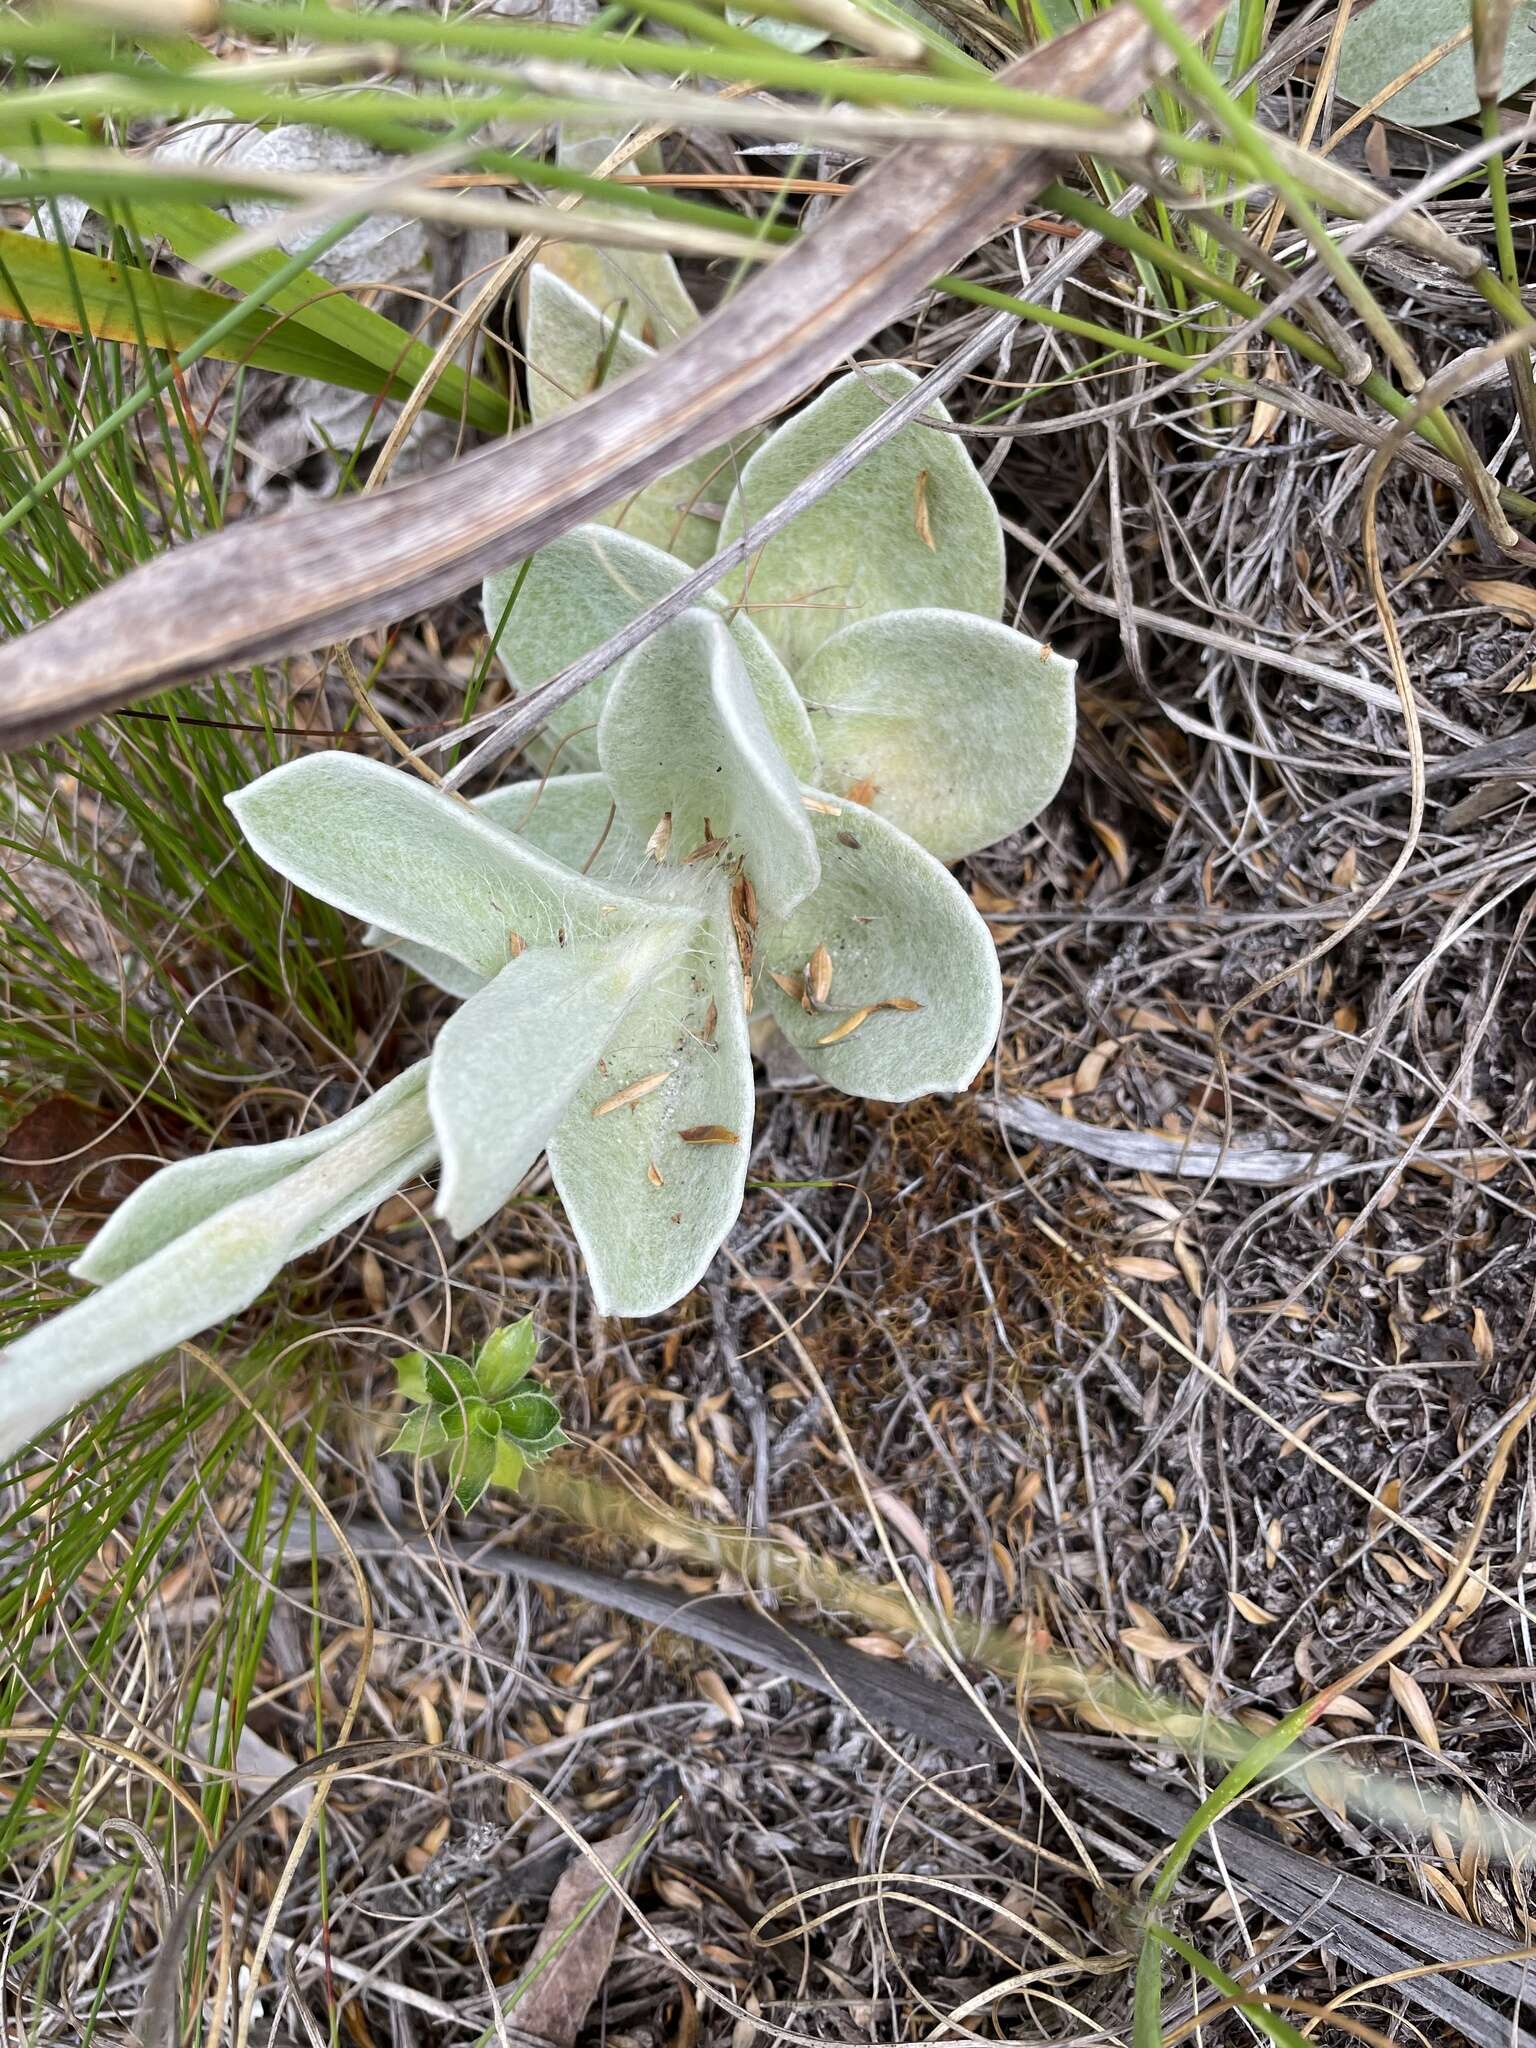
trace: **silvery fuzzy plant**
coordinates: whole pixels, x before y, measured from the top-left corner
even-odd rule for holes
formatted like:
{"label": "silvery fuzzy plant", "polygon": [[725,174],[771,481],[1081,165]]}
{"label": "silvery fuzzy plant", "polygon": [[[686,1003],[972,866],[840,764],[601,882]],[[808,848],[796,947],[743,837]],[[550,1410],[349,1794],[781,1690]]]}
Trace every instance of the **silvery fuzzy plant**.
{"label": "silvery fuzzy plant", "polygon": [[[281,1271],[437,1163],[437,1211],[460,1238],[489,1222],[544,1151],[604,1314],[660,1313],[698,1282],[739,1213],[750,1154],[754,1100],[749,1027],[767,1017],[820,1079],[853,1095],[891,1101],[966,1088],[988,1056],[1000,1021],[1000,974],[988,929],[945,866],[1032,819],[1058,788],[1073,746],[1072,665],[1000,622],[1004,593],[1001,524],[957,436],[916,422],[791,523],[705,606],[688,611],[556,713],[541,742],[556,773],[466,803],[402,771],[341,751],[283,764],[228,799],[252,848],[293,883],[369,924],[378,942],[459,1001],[425,1058],[333,1123],[275,1143],[217,1151],[166,1166],[117,1210],[72,1269],[96,1290],[0,1353],[0,1455],[6,1455],[121,1373],[247,1307]],[[685,562],[615,524],[580,528],[485,586],[484,605],[503,665],[519,691],[541,683],[684,578]],[[718,530],[740,534],[914,381],[888,365],[845,377],[766,439],[739,468]],[[714,521],[688,478],[671,493],[690,519]]]}

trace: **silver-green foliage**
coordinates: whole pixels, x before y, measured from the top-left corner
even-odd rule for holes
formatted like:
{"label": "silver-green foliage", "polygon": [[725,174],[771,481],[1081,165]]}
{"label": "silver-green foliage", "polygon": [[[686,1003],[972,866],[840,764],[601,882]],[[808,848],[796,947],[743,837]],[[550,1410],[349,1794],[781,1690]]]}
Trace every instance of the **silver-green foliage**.
{"label": "silver-green foliage", "polygon": [[[1454,44],[1436,62],[1382,103],[1383,116],[1404,126],[1433,126],[1472,118],[1479,109],[1472,42],[1466,33],[1471,19],[1469,0],[1375,0],[1352,13],[1341,42],[1337,75],[1339,97],[1357,106],[1366,104],[1445,43]],[[1536,79],[1536,4],[1531,0],[1514,0],[1504,50],[1499,98],[1506,98]]]}
{"label": "silver-green foliage", "polygon": [[[1000,617],[1004,599],[1004,547],[998,514],[960,439],[947,431],[948,413],[935,402],[922,425],[893,436],[727,578],[726,591],[754,619],[793,674],[834,633],[898,608],[939,607],[992,620]],[[729,545],[918,382],[910,370],[888,365],[843,378],[781,428],[746,462],[722,520],[721,543]]]}
{"label": "silver-green foliage", "polygon": [[[335,1123],[279,1144],[216,1153],[166,1168],[123,1205],[76,1270],[105,1285],[0,1355],[0,1456],[116,1376],[247,1305],[283,1266],[439,1161],[438,1211],[459,1236],[479,1228],[511,1195],[542,1152],[584,1255],[598,1309],[627,1316],[660,1313],[699,1281],[739,1213],[752,1141],[751,1019],[771,1019],[814,1073],[848,1093],[892,1102],[968,1086],[989,1054],[1000,1018],[1000,975],[987,927],[942,863],[986,846],[1035,817],[1065,775],[1073,734],[1073,666],[1003,623],[1002,537],[989,495],[939,411],[897,432],[866,464],[769,542],[722,594],[657,633],[568,707],[551,776],[466,803],[401,771],[340,751],[286,763],[229,799],[240,828],[263,859],[297,886],[371,924],[370,936],[459,1000],[427,1059]],[[595,525],[570,534],[484,593],[499,656],[519,691],[534,687],[679,583],[683,563],[621,529]],[[737,535],[912,384],[904,369],[848,375],[767,440],[743,467],[720,528]],[[460,1479],[472,1490],[496,1447],[474,1446]]]}

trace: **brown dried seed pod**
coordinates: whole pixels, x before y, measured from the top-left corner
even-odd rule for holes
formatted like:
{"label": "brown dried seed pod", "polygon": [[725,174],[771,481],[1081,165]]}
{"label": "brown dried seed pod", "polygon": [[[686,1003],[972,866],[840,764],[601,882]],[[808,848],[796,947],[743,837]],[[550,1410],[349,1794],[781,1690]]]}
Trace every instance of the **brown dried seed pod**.
{"label": "brown dried seed pod", "polygon": [[852,1035],[873,1015],[881,1011],[908,1013],[922,1011],[923,1004],[907,996],[881,999],[852,1011],[831,1031],[816,1041],[820,1045],[833,1044]]}
{"label": "brown dried seed pod", "polygon": [[740,1142],[738,1134],[721,1125],[705,1124],[687,1128],[677,1133],[681,1142],[698,1145],[733,1145]]}
{"label": "brown dried seed pod", "polygon": [[660,1071],[646,1076],[628,1085],[595,1106],[591,1113],[593,1120],[605,1116],[616,1110],[641,1100],[663,1084],[668,1077],[666,1071]]}
{"label": "brown dried seed pod", "polygon": [[683,865],[693,864],[720,853],[728,843],[725,839],[717,836],[710,836],[684,856]]}
{"label": "brown dried seed pod", "polygon": [[914,521],[918,537],[930,551],[936,551],[929,513],[927,493],[930,472],[925,468],[918,472],[915,480],[914,501]]}
{"label": "brown dried seed pod", "polygon": [[831,1045],[849,1037],[875,1012],[877,1005],[869,1004],[854,1010],[830,1031],[815,1042],[819,1045]]}
{"label": "brown dried seed pod", "polygon": [[805,986],[812,1002],[818,1006],[824,1005],[828,999],[833,977],[833,964],[829,950],[824,943],[818,943],[810,955],[805,972]]}

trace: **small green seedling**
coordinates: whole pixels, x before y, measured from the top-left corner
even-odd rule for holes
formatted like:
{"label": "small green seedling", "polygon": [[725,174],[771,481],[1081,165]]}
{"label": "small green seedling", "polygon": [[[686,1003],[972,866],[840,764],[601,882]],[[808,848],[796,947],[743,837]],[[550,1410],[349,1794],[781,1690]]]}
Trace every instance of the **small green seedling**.
{"label": "small green seedling", "polygon": [[[1025,826],[1056,793],[1073,752],[1073,665],[1004,623],[1003,532],[989,493],[937,404],[777,534],[704,603],[686,612],[554,715],[540,740],[553,777],[495,790],[470,806],[393,767],[340,750],[287,762],[228,799],[252,849],[293,884],[367,923],[376,942],[458,1000],[427,1057],[333,1124],[275,1144],[218,1151],[167,1167],[129,1197],[74,1268],[100,1289],[0,1353],[0,1457],[13,1451],[91,1392],[249,1304],[281,1270],[437,1163],[438,1212],[461,1238],[487,1223],[544,1153],[603,1314],[662,1313],[700,1280],[739,1214],[752,1146],[752,1033],[770,1022],[820,1080],[851,1095],[894,1102],[968,1087],[993,1047],[1002,1011],[999,967],[988,928],[944,865]],[[727,450],[703,500],[697,476],[664,480],[640,511],[648,533],[666,519],[688,539],[683,558],[630,531],[622,506],[485,584],[484,607],[504,670],[519,693],[538,686],[683,580],[689,559],[744,531],[914,384],[908,370],[885,364],[843,377],[746,456]],[[418,1449],[458,1447],[454,1482],[473,1490],[529,1448],[465,1366],[424,1365]],[[567,358],[538,365],[566,388],[584,388],[604,317],[574,284],[556,280],[565,296]],[[675,312],[680,287],[650,259],[627,283]],[[600,264],[581,275],[600,297],[615,286]]]}
{"label": "small green seedling", "polygon": [[413,1351],[397,1363],[401,1395],[416,1405],[409,1411],[390,1449],[417,1457],[447,1456],[454,1497],[466,1512],[475,1507],[490,1487],[516,1489],[525,1468],[569,1441],[560,1426],[558,1408],[547,1395],[524,1384],[536,1357],[537,1339],[531,1317],[493,1334],[469,1364],[453,1355]]}

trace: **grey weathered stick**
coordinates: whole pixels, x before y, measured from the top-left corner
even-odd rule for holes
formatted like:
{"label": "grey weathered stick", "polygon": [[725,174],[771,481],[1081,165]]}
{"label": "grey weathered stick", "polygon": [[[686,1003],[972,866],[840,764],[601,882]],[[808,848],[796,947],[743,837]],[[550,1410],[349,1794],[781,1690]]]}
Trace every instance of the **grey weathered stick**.
{"label": "grey weathered stick", "polygon": [[[885,159],[823,222],[654,363],[548,422],[389,491],[241,525],[162,555],[0,652],[0,743],[13,746],[66,728],[173,682],[339,640],[455,594],[491,570],[522,558],[587,516],[781,409],[897,315],[926,284],[984,240],[1051,175],[1045,154],[1002,145],[910,144]],[[999,73],[1001,82],[1119,109],[1130,107],[1165,60],[1152,32],[1125,0]],[[1175,14],[1188,33],[1200,35],[1221,12],[1222,0],[1177,0]]]}
{"label": "grey weathered stick", "polygon": [[1156,1133],[1112,1130],[1063,1117],[1030,1097],[982,1099],[979,1109],[1009,1132],[1066,1147],[1112,1165],[1200,1179],[1216,1178],[1256,1185],[1278,1185],[1309,1180],[1349,1168],[1352,1155],[1339,1151],[1316,1153],[1174,1138]]}

